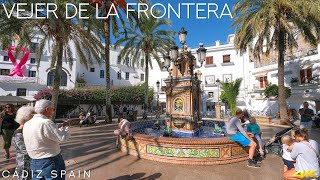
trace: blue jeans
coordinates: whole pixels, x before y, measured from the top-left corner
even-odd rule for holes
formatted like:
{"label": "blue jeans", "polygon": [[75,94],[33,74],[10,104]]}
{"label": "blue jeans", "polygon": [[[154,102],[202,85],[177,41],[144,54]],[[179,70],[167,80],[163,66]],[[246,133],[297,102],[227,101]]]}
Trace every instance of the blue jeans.
{"label": "blue jeans", "polygon": [[31,169],[33,173],[33,175],[32,179],[35,180],[54,180],[52,179],[59,180],[65,180],[65,169],[66,169],[64,161],[60,153],[57,156],[48,158],[40,159],[32,159],[31,164]]}

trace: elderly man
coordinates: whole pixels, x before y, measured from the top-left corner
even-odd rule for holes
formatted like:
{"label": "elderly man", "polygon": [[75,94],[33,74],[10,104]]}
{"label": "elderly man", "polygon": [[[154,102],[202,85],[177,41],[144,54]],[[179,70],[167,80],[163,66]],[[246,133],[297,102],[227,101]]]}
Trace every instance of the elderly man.
{"label": "elderly man", "polygon": [[65,179],[64,174],[60,172],[65,171],[65,164],[63,159],[60,153],[61,152],[60,148],[59,143],[67,141],[70,137],[68,127],[69,129],[69,122],[64,122],[62,127],[58,128],[54,122],[51,119],[55,109],[52,102],[47,100],[38,100],[35,105],[35,112],[38,113],[34,115],[32,119],[25,123],[23,130],[23,135],[27,152],[32,159],[31,164],[31,169],[33,172],[33,179]]}

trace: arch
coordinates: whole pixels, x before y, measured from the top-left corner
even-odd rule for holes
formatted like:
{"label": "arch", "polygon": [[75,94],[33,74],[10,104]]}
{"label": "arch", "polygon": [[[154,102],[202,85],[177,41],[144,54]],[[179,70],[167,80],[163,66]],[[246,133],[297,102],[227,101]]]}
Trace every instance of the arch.
{"label": "arch", "polygon": [[[47,86],[53,86],[54,84],[55,75],[55,71],[54,69],[50,71],[49,71],[47,75]],[[61,75],[60,86],[67,86],[67,85],[68,76],[64,69],[61,71]]]}
{"label": "arch", "polygon": [[184,102],[183,98],[179,97],[178,97],[176,98],[175,98],[173,102],[174,102],[173,104],[173,108],[174,112],[184,112]]}

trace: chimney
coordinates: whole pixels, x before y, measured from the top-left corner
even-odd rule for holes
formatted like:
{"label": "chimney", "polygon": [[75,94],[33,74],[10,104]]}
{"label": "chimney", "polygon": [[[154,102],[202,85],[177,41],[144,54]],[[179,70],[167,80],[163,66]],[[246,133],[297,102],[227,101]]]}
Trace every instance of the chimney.
{"label": "chimney", "polygon": [[216,42],[216,46],[220,46],[220,40],[219,40],[214,41]]}

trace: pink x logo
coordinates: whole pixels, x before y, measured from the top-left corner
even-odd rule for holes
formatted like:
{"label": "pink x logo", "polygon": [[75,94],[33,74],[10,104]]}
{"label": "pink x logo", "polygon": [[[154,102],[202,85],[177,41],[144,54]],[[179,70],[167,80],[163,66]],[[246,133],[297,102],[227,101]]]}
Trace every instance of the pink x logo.
{"label": "pink x logo", "polygon": [[23,48],[19,51],[23,51],[25,53],[19,63],[16,62],[18,61],[16,61],[12,52],[13,51],[17,48],[14,46],[10,46],[8,50],[8,56],[10,60],[14,66],[13,70],[8,75],[8,76],[12,76],[16,74],[17,76],[22,77],[24,76],[22,70],[23,66],[25,65],[28,60],[29,56],[29,52],[28,48]]}

